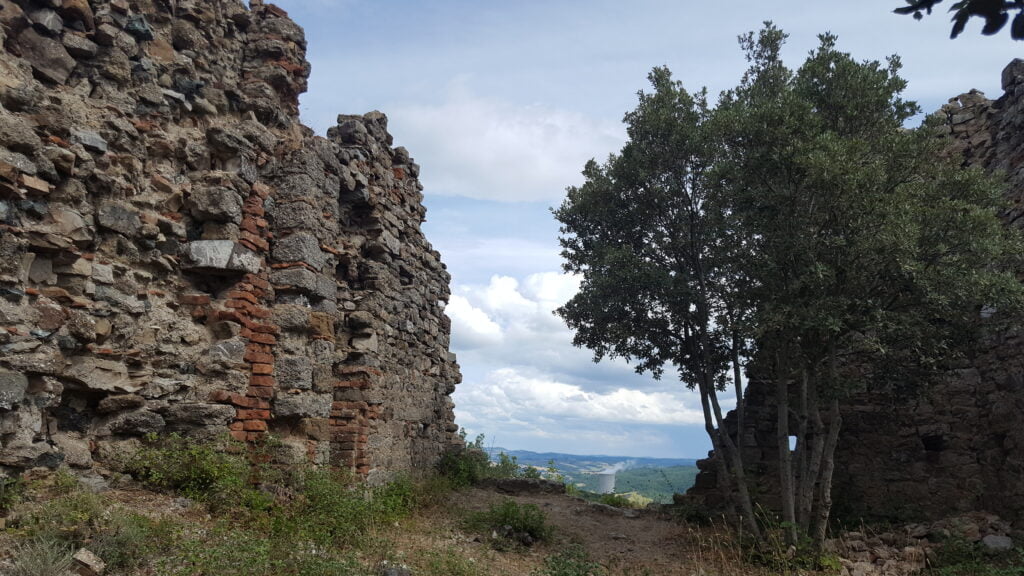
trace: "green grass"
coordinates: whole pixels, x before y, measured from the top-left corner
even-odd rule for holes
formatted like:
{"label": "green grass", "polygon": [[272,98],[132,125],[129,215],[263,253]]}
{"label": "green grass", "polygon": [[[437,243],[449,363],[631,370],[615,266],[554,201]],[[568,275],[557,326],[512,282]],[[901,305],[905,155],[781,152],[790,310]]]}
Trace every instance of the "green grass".
{"label": "green grass", "polygon": [[579,545],[572,545],[566,549],[550,556],[545,559],[543,568],[533,571],[530,576],[606,576],[607,572],[599,563],[591,561],[585,549]]}

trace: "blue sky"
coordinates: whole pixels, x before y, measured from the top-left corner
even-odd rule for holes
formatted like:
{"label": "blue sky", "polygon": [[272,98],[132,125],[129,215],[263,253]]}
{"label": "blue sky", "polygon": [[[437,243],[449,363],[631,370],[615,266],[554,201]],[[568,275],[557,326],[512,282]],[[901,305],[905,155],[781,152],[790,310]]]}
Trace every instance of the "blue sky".
{"label": "blue sky", "polygon": [[639,456],[700,457],[708,450],[697,397],[670,378],[660,381],[636,374],[622,362],[591,363],[589,351],[572,348],[572,334],[551,311],[575,293],[576,280],[561,273],[557,242],[558,228],[548,209],[560,203],[567,186],[579,184],[584,162],[618,151],[626,138],[621,118],[632,108],[652,66],[667,65],[691,91],[706,85],[713,95],[736,84],[746,66],[735,37],[771,19],[791,35],[785,55],[794,68],[815,45],[818,32],[837,33],[840,47],[862,60],[901,55],[909,96],[931,112],[950,98],[974,88],[998,98],[1002,68],[1014,57],[1024,57],[1024,44],[1004,36],[981,38],[977,21],[956,41],[948,40],[949,20],[942,11],[922,22],[890,14],[898,0],[741,0],[726,2],[675,0],[561,0],[504,2],[476,0],[281,0],[277,3],[305,28],[313,70],[309,92],[301,98],[302,120],[323,135],[339,113],[386,112],[396,145],[405,146],[420,165],[428,214],[424,230],[452,272],[453,346],[465,376],[455,394],[457,422],[472,434],[485,433],[490,444],[516,449]]}

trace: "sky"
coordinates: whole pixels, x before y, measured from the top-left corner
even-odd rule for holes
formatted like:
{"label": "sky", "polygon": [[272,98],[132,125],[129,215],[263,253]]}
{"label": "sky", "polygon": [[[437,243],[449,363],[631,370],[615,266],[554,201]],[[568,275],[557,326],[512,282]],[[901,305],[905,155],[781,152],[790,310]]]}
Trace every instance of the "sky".
{"label": "sky", "polygon": [[784,54],[790,67],[798,67],[823,31],[839,35],[839,48],[864,61],[900,55],[909,85],[905,95],[930,112],[972,87],[995,99],[1001,95],[1001,70],[1015,57],[1024,57],[1024,43],[1011,41],[1008,34],[982,38],[976,21],[956,40],[950,40],[946,1],[934,15],[919,22],[890,13],[900,0],[629,0],[516,0],[277,0],[306,31],[312,73],[308,92],[300,100],[301,119],[322,135],[338,116],[378,110],[387,114],[396,146],[405,146],[420,166],[428,215],[423,229],[452,274],[452,297],[445,311],[452,320],[452,346],[465,376],[455,393],[456,421],[473,437],[484,433],[487,445],[515,449],[645,457],[703,457],[709,448],[697,395],[684,389],[669,371],[659,382],[620,361],[592,362],[592,353],[572,347],[572,333],[552,311],[574,295],[579,281],[561,272],[557,224],[549,210],[562,202],[566,187],[582,184],[581,168],[591,157],[602,161],[626,142],[622,116],[634,107],[651,68],[665,65],[691,91],[706,87],[712,95],[736,85],[747,65],[736,38],[770,20],[791,35]]}

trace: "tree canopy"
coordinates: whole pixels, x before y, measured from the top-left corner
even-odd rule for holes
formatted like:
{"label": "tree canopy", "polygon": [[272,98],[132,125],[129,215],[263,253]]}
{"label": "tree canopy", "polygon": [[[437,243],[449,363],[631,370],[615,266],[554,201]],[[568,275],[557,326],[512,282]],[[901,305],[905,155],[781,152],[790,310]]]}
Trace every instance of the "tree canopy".
{"label": "tree canopy", "polygon": [[[907,83],[898,75],[900,60],[859,62],[837,49],[835,36],[821,35],[819,46],[796,71],[784,66],[779,53],[787,35],[771,24],[740,39],[751,66],[736,88],[722,94],[716,107],[709,106],[704,92],[690,93],[662,67],[649,74],[653,93],[640,92],[638,107],[624,117],[630,141],[603,164],[587,163],[582,186],[569,188],[565,202],[553,213],[561,223],[564,269],[582,276],[581,291],[557,311],[576,332],[575,344],[593,349],[596,359],[617,355],[658,376],[670,365],[685,385],[698,391],[726,494],[756,534],[741,450],[724,430],[718,394],[732,381],[740,398],[742,370],[775,387],[778,418],[782,514],[794,542],[799,530],[823,541],[829,515],[833,456],[841,425],[840,406],[855,392],[882,384],[910,387],[922,385],[967,351],[964,344],[975,331],[982,306],[1015,311],[1024,294],[1015,276],[1021,245],[1018,233],[1001,225],[1002,189],[998,181],[943,158],[931,126],[907,131],[903,125],[919,108],[900,96]],[[790,451],[789,435],[798,437],[795,454]]]}
{"label": "tree canopy", "polygon": [[[1017,11],[1010,28],[1011,37],[1015,40],[1024,40],[1024,0],[960,0],[952,4],[949,11],[953,13],[952,19],[953,25],[951,33],[951,38],[955,39],[962,33],[971,18],[978,18],[984,20],[984,25],[981,33],[987,35],[994,35],[999,33],[1010,20],[1010,15],[1012,11]],[[910,15],[919,20],[923,18],[925,14],[931,14],[934,7],[943,0],[906,0],[907,5],[894,10],[896,14]]]}

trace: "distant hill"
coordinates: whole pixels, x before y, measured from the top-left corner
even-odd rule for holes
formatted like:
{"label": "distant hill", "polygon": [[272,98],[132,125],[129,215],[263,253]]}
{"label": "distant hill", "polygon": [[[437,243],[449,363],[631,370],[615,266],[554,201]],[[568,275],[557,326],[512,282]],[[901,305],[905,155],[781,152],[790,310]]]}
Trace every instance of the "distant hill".
{"label": "distant hill", "polygon": [[511,450],[499,447],[487,448],[487,450],[493,460],[500,452],[516,458],[519,464],[543,468],[547,468],[552,459],[557,470],[564,474],[597,473],[613,467],[622,470],[640,468],[664,468],[676,466],[696,466],[696,459],[649,458],[605,455],[579,455],[550,452],[539,453],[522,450]]}
{"label": "distant hill", "polygon": [[605,455],[578,455],[562,453],[539,453],[521,450],[510,450],[498,447],[486,449],[493,460],[501,453],[514,457],[519,464],[546,470],[552,463],[557,472],[565,477],[566,481],[575,485],[582,490],[597,491],[597,479],[593,474],[612,470],[616,471],[615,489],[617,493],[635,492],[661,503],[671,502],[673,493],[682,493],[692,486],[698,471],[695,459],[641,458]]}

